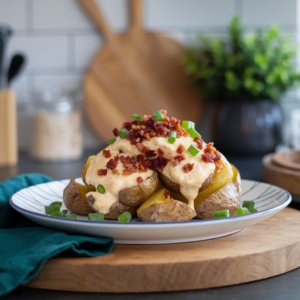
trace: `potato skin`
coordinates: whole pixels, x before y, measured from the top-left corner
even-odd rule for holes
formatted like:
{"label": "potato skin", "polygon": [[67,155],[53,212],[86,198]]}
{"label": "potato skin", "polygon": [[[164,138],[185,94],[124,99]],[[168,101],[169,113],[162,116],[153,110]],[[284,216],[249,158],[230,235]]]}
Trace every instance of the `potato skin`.
{"label": "potato skin", "polygon": [[[107,219],[115,219],[117,220],[119,215],[127,211],[131,213],[132,216],[136,215],[136,212],[137,208],[126,205],[118,201],[117,201],[110,206],[110,212],[105,214],[104,213],[104,218]],[[87,197],[87,201],[92,208],[95,201],[94,197],[91,195]]]}
{"label": "potato skin", "polygon": [[159,184],[159,182],[157,172],[154,172],[154,174],[141,183],[133,187],[124,189],[119,192],[119,201],[124,204],[134,207],[139,206],[143,203],[155,193],[158,188]]}
{"label": "potato skin", "polygon": [[[64,203],[68,210],[77,214],[83,215],[87,215],[90,213],[94,212],[92,208],[82,199],[82,196],[75,182],[75,178],[73,177],[70,181],[69,183],[64,190],[63,195],[63,199]],[[82,186],[83,188],[87,188],[88,187]]]}
{"label": "potato skin", "polygon": [[146,208],[139,213],[138,212],[138,217],[142,220],[148,222],[166,222],[187,221],[193,219],[196,215],[196,213],[191,207],[184,203],[176,200],[173,200],[162,203],[155,203]]}
{"label": "potato skin", "polygon": [[231,181],[210,196],[204,201],[195,208],[197,214],[197,218],[204,219],[209,219],[214,218],[214,212],[228,209],[230,213],[230,216],[235,216],[236,211],[240,206],[240,194],[241,192],[240,185],[238,189],[238,182],[234,183]]}
{"label": "potato skin", "polygon": [[[176,183],[171,180],[166,176],[160,172],[158,172],[159,179],[163,186],[169,190],[178,194],[181,194],[180,189],[180,185]],[[200,192],[207,188],[210,184],[212,180],[213,176],[213,174],[210,174],[199,189],[199,193]]]}

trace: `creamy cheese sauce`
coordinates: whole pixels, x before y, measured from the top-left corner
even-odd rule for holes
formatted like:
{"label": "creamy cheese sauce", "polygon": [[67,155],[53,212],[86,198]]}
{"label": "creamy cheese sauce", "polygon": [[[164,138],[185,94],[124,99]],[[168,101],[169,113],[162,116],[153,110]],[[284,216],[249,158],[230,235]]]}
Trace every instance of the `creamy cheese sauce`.
{"label": "creamy cheese sauce", "polygon": [[[153,137],[150,141],[144,140],[143,144],[151,150],[163,149],[164,155],[169,155],[172,157],[179,155],[176,151],[179,145],[182,144],[185,150],[183,152],[185,158],[175,167],[170,161],[163,171],[164,175],[174,182],[180,185],[180,191],[189,201],[189,205],[194,209],[194,200],[198,193],[200,187],[210,174],[215,172],[215,163],[205,163],[202,158],[206,144],[203,142],[203,149],[194,157],[186,150],[193,144],[197,149],[197,145],[191,137],[186,137],[177,138],[174,144],[170,144],[167,138],[157,137]],[[96,187],[101,183],[105,188],[106,191],[103,195],[98,192],[91,192],[86,195],[92,195],[96,200],[93,207],[97,212],[108,213],[111,205],[118,200],[119,191],[123,189],[132,187],[137,185],[137,177],[141,177],[144,181],[155,172],[149,169],[144,173],[137,172],[130,175],[121,175],[124,168],[120,160],[116,168],[120,173],[114,174],[109,168],[106,176],[99,176],[96,172],[100,169],[106,169],[107,162],[116,155],[135,156],[141,154],[138,150],[135,145],[131,145],[127,139],[122,139],[118,137],[115,143],[107,147],[106,150],[110,150],[111,158],[105,158],[102,151],[92,160],[86,174],[86,182]],[[194,164],[194,169],[187,173],[183,172],[182,168],[186,163]],[[229,164],[222,154],[222,159],[225,164]],[[124,152],[119,154],[119,149]]]}

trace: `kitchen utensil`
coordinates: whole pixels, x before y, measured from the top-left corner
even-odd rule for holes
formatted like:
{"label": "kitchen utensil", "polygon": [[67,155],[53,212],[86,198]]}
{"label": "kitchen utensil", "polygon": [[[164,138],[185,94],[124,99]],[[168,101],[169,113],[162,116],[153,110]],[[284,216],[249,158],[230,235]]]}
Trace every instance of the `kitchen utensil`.
{"label": "kitchen utensil", "polygon": [[300,263],[299,257],[300,249],[300,212],[290,208],[285,209],[269,219],[245,229],[236,234],[212,240],[169,245],[114,245],[111,253],[105,256],[80,258],[72,256],[64,257],[58,257],[48,260],[36,277],[26,284],[27,287],[80,292],[99,292],[128,293],[189,290],[204,289],[233,285],[259,280],[279,275],[299,267]]}
{"label": "kitchen utensil", "polygon": [[[38,223],[61,231],[96,236],[113,237],[115,243],[128,244],[162,244],[187,242],[211,239],[228,235],[234,233],[259,222],[273,215],[281,210],[289,204],[291,200],[289,193],[282,189],[268,184],[246,180],[242,180],[242,187],[243,193],[241,201],[248,200],[253,200],[258,213],[241,216],[219,219],[210,219],[204,220],[196,219],[186,222],[151,223],[147,222],[141,222],[136,218],[131,223],[122,223],[112,220],[108,220],[101,222],[89,222],[87,216],[77,216],[78,220],[73,220],[46,216],[44,206],[49,204],[54,201],[62,201],[63,191],[69,182],[69,180],[62,180],[31,187],[20,191],[12,196],[10,204],[23,215]],[[82,183],[81,177],[75,180]],[[66,209],[64,205],[62,209]]]}
{"label": "kitchen utensil", "polygon": [[2,89],[0,92],[0,167],[11,166],[15,165],[18,159],[17,144],[17,137],[16,114],[16,108],[15,95],[13,90],[7,89]]}
{"label": "kitchen utensil", "polygon": [[21,54],[15,54],[12,59],[6,76],[7,85],[9,85],[12,80],[13,79],[19,74],[21,70],[25,63],[25,56]]}
{"label": "kitchen utensil", "polygon": [[4,66],[3,64],[5,57],[5,53],[8,41],[12,33],[12,30],[7,26],[0,26],[0,88],[4,87],[5,85],[3,76],[3,70]]}
{"label": "kitchen utensil", "polygon": [[100,10],[97,6],[94,0],[79,0],[79,1],[101,31],[106,39],[106,43],[97,55],[92,64],[87,74],[85,82],[85,104],[88,118],[96,132],[103,138],[108,139],[112,137],[112,129],[116,127],[120,127],[123,122],[130,120],[132,113],[146,114],[150,114],[160,109],[164,109],[168,110],[168,114],[183,119],[189,119],[190,115],[183,107],[183,103],[176,102],[175,98],[170,91],[156,75],[141,56],[137,50],[126,36],[115,34],[110,28],[104,19]]}
{"label": "kitchen utensil", "polygon": [[129,30],[123,37],[125,39],[129,39],[144,59],[149,67],[155,75],[172,94],[173,100],[175,102],[181,104],[182,110],[186,112],[187,118],[195,122],[199,122],[202,111],[202,103],[201,98],[197,95],[192,87],[189,79],[181,62],[181,59],[185,52],[183,44],[160,32],[154,32],[146,31],[143,27],[143,0],[130,0],[131,16],[131,22]]}
{"label": "kitchen utensil", "polygon": [[[263,168],[263,178],[264,182],[270,183],[285,189],[292,194],[300,195],[300,170],[295,170],[281,166],[275,164],[273,160],[274,158],[274,154],[269,154],[264,156],[262,160]],[[293,196],[293,201],[295,200]]]}

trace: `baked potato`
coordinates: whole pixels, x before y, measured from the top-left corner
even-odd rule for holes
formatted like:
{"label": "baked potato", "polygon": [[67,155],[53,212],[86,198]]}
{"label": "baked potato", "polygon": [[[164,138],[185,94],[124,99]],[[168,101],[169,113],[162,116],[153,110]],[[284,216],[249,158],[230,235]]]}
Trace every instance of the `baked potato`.
{"label": "baked potato", "polygon": [[[158,171],[159,179],[163,186],[167,189],[175,193],[180,194],[180,185],[174,182],[162,173]],[[214,174],[210,174],[207,178],[203,183],[199,189],[199,193],[207,188],[210,184],[212,180]]]}
{"label": "baked potato", "polygon": [[191,207],[184,203],[176,200],[174,200],[170,197],[170,193],[165,189],[160,189],[154,194],[145,202],[141,205],[137,211],[138,217],[142,220],[148,222],[166,222],[183,221],[187,221],[193,219],[196,215],[196,213]]}
{"label": "baked potato", "polygon": [[[119,201],[115,202],[110,206],[109,211],[108,213],[104,214],[104,218],[107,219],[118,219],[118,216],[123,213],[127,211],[131,213],[132,216],[136,215],[136,212],[137,208],[135,207],[129,206]],[[96,200],[95,199],[92,195],[87,196],[87,200],[91,208],[92,207],[93,209]],[[96,211],[97,213],[97,211],[94,207],[94,211]]]}
{"label": "baked potato", "polygon": [[86,186],[88,186],[91,191],[95,191],[96,190],[94,186],[92,185],[87,184],[86,179],[86,174],[88,169],[90,165],[90,163],[95,157],[95,155],[89,157],[84,165],[84,166],[82,170],[82,179]]}
{"label": "baked potato", "polygon": [[133,187],[128,188],[124,189],[119,192],[119,201],[124,204],[130,206],[134,207],[139,206],[143,203],[155,193],[158,188],[159,184],[159,180],[158,177],[157,172],[154,172],[153,176],[152,176],[148,178],[144,181]]}
{"label": "baked potato", "polygon": [[[195,209],[197,214],[197,218],[204,219],[209,219],[214,217],[214,212],[222,210],[229,210],[231,216],[235,216],[236,210],[240,207],[241,189],[241,181],[239,173],[237,169],[231,164],[232,171],[228,168],[231,168],[226,164],[224,168],[213,176],[211,183],[207,188],[198,194],[194,201]],[[188,201],[185,197],[180,194],[174,193],[172,191],[171,195],[173,198],[188,203]]]}
{"label": "baked potato", "polygon": [[75,178],[72,178],[69,183],[64,190],[63,195],[63,199],[64,203],[68,210],[77,214],[84,215],[88,215],[89,213],[93,213],[94,211],[90,206],[87,201],[86,194],[91,191],[89,187],[75,182]]}

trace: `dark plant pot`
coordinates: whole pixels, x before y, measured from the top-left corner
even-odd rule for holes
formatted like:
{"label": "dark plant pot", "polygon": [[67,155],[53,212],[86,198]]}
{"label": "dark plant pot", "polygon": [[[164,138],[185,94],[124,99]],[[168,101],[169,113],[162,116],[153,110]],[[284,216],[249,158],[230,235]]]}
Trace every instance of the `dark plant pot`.
{"label": "dark plant pot", "polygon": [[233,154],[263,154],[274,151],[275,147],[281,142],[281,130],[283,118],[281,109],[278,103],[270,100],[266,100],[258,102],[230,102],[221,104],[217,109],[214,132],[214,139],[216,148],[224,153]]}

